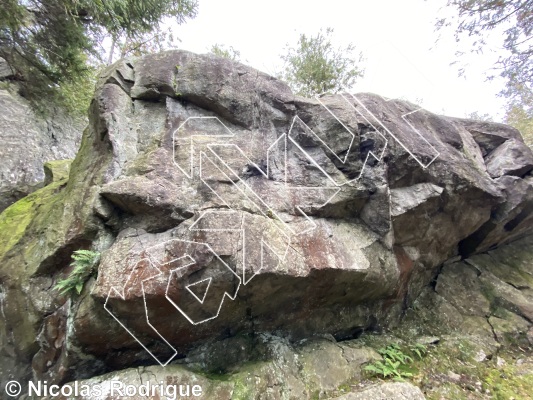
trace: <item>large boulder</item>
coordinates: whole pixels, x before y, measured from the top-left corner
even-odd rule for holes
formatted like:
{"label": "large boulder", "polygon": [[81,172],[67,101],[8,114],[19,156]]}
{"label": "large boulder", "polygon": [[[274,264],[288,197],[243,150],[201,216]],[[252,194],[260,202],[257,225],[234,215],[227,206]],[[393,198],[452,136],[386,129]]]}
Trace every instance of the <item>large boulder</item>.
{"label": "large boulder", "polygon": [[[169,363],[188,356],[207,343],[271,333],[294,341],[314,335],[329,335],[338,340],[352,339],[364,331],[393,326],[448,260],[460,260],[532,233],[531,208],[533,197],[529,149],[521,147],[521,135],[511,128],[495,124],[474,133],[473,122],[438,116],[404,101],[390,100],[369,93],[328,95],[309,100],[295,96],[283,82],[244,65],[210,55],[198,55],[183,51],[170,51],[137,59],[121,60],[102,72],[90,110],[90,121],[68,179],[62,178],[7,209],[0,217],[0,232],[12,229],[18,234],[0,239],[0,291],[5,318],[0,330],[1,355],[7,360],[0,365],[1,377],[30,377],[58,383],[140,365]],[[75,250],[89,248],[102,252],[97,276],[88,280],[79,296],[60,296],[52,287],[69,273],[70,257]],[[514,163],[494,161],[493,153]]]}

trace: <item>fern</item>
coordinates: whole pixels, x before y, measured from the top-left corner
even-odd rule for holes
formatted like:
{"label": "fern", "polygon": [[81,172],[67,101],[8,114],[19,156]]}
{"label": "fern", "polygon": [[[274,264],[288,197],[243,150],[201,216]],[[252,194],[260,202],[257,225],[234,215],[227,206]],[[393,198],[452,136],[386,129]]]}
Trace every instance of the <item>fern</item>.
{"label": "fern", "polygon": [[425,345],[417,343],[417,344],[410,346],[410,351],[417,355],[418,358],[421,359],[427,354],[427,348]]}
{"label": "fern", "polygon": [[[365,371],[377,376],[381,376],[384,378],[392,378],[397,381],[402,381],[406,378],[413,377],[412,373],[406,370],[408,365],[414,362],[413,358],[404,352],[398,344],[391,344],[378,350],[378,352],[384,359],[364,367]],[[421,345],[414,345],[408,348],[420,358],[426,354],[427,350],[425,346]]]}
{"label": "fern", "polygon": [[74,292],[79,295],[81,292],[85,283],[94,272],[100,258],[100,253],[88,250],[78,250],[73,253],[71,266],[73,267],[72,271],[67,278],[61,280],[55,285],[54,289],[59,291],[62,294],[72,293]]}
{"label": "fern", "polygon": [[384,348],[379,349],[378,351],[385,359],[389,359],[393,361],[396,361],[402,364],[405,364],[413,362],[413,359],[402,351],[399,345],[395,344],[391,344]]}

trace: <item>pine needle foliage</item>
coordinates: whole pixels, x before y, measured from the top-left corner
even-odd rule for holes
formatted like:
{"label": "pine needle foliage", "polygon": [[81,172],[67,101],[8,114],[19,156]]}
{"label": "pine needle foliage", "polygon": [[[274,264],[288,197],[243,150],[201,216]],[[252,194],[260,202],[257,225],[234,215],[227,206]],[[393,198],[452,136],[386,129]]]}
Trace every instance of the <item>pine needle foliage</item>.
{"label": "pine needle foliage", "polygon": [[[34,103],[43,100],[47,102],[61,100],[64,96],[67,100],[92,82],[93,69],[99,65],[112,62],[117,52],[120,57],[152,49],[151,43],[158,44],[163,36],[167,39],[168,23],[180,24],[196,16],[198,9],[198,0],[0,0],[0,57],[6,60],[14,73],[14,78],[22,87],[21,94]],[[78,87],[78,91],[71,89],[69,93],[61,93],[61,88],[69,84]],[[85,102],[84,93],[78,101]]]}

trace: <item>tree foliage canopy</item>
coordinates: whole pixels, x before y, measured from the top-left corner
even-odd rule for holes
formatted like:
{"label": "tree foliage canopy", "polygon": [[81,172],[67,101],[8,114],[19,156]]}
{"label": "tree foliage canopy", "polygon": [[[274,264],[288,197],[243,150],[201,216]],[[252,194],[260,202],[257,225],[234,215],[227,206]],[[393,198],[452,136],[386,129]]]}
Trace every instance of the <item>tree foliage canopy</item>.
{"label": "tree foliage canopy", "polygon": [[358,78],[363,76],[363,69],[359,66],[362,61],[362,54],[355,54],[355,46],[351,44],[344,48],[335,49],[331,41],[332,28],[327,28],[325,32],[321,31],[315,36],[300,35],[296,48],[287,48],[286,54],[281,56],[285,63],[285,70],[280,74],[282,79],[286,80],[295,93],[306,96],[328,92],[337,92],[344,88],[350,88]]}
{"label": "tree foliage canopy", "polygon": [[162,21],[166,18],[171,18],[180,23],[195,16],[197,11],[197,0],[3,0],[0,9],[0,56],[8,62],[18,78],[24,83],[29,94],[42,95],[45,89],[54,89],[66,82],[72,82],[84,77],[92,71],[90,66],[103,61],[106,50],[102,45],[105,39],[111,37],[114,44],[121,39],[125,43],[141,43],[150,37],[153,32],[161,29]]}
{"label": "tree foliage canopy", "polygon": [[489,31],[502,36],[502,51],[495,68],[506,81],[506,87],[500,94],[508,99],[506,122],[519,128],[525,136],[533,137],[533,4],[533,0],[447,0],[447,6],[457,10],[456,21],[444,18],[437,21],[437,28],[455,25],[455,37],[458,42],[466,36],[474,39],[472,51],[482,52],[487,46],[486,35]]}
{"label": "tree foliage canopy", "polygon": [[[488,31],[493,31],[503,35],[502,45],[504,52],[499,58],[497,67],[503,77],[507,79],[508,83],[507,89],[503,94],[511,98],[516,95],[516,85],[528,85],[530,89],[533,81],[533,0],[448,0],[447,5],[457,10],[457,24],[455,34],[456,40],[460,41],[465,35],[475,38],[473,51],[482,51],[487,46],[485,35]],[[438,29],[453,22],[445,19],[440,19],[437,24]]]}
{"label": "tree foliage canopy", "polygon": [[522,134],[526,143],[533,148],[533,91],[519,87],[515,89],[518,93],[518,95],[510,101],[506,109],[505,122],[517,128]]}

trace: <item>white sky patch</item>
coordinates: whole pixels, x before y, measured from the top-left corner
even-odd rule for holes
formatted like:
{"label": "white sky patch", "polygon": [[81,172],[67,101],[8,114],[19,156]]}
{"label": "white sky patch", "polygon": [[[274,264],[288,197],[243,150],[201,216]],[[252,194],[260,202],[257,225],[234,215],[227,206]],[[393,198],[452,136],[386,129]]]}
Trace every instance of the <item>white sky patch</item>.
{"label": "white sky patch", "polygon": [[244,63],[273,75],[283,67],[280,57],[287,45],[295,46],[301,32],[314,36],[321,28],[332,27],[334,31],[333,41],[340,47],[352,42],[364,56],[365,76],[354,86],[353,91],[370,91],[387,97],[404,98],[419,104],[433,112],[462,117],[471,112],[490,115],[496,120],[502,120],[505,100],[497,96],[504,82],[498,78],[491,81],[486,81],[486,74],[497,59],[497,45],[482,55],[468,54],[459,60],[466,65],[466,77],[458,77],[458,67],[449,64],[457,59],[454,53],[458,50],[469,52],[468,43],[455,43],[452,28],[441,33],[441,40],[435,44],[438,35],[435,31],[434,25],[436,18],[442,15],[443,0],[372,0],[347,2],[340,0],[317,1],[291,0],[271,0],[267,2],[260,2],[241,0],[199,0],[199,16],[174,29],[181,42],[180,47],[197,53],[206,53],[212,45],[216,43],[232,46],[241,53],[241,59]]}

